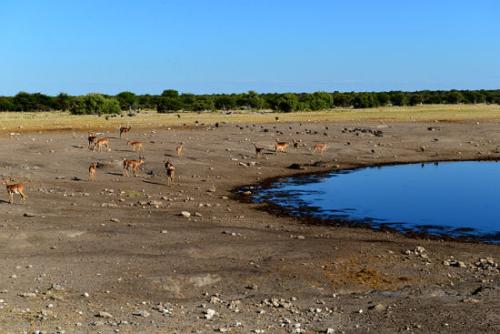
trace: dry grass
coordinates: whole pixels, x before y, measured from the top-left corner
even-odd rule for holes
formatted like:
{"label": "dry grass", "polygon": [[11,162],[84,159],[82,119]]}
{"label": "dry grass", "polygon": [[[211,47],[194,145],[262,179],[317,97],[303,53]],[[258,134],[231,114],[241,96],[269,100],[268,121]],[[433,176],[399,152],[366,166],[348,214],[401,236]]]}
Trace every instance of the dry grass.
{"label": "dry grass", "polygon": [[80,131],[118,129],[120,125],[130,125],[136,128],[156,128],[181,126],[185,124],[194,125],[196,121],[207,124],[212,124],[216,122],[241,123],[266,123],[275,122],[278,116],[280,122],[289,122],[298,121],[302,122],[339,121],[380,121],[384,122],[399,121],[426,121],[439,120],[444,121],[481,120],[500,119],[500,105],[428,105],[412,107],[389,107],[370,109],[335,109],[326,111],[312,112],[282,113],[236,111],[231,114],[218,112],[202,113],[179,113],[180,119],[176,113],[170,114],[159,114],[151,111],[142,113],[134,117],[113,117],[108,120],[104,117],[92,116],[75,116],[61,112],[31,113],[18,113],[6,112],[0,113],[0,131],[6,132],[19,131],[37,131],[66,130],[70,129]]}

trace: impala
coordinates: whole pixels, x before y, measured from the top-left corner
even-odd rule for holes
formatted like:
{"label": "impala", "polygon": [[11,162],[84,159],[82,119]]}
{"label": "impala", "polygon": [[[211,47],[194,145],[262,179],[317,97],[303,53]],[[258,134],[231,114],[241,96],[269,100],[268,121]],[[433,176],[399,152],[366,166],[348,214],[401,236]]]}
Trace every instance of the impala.
{"label": "impala", "polygon": [[110,139],[106,137],[104,137],[96,140],[94,144],[94,151],[97,147],[97,151],[100,152],[105,148],[107,150],[109,150],[109,143]]}
{"label": "impala", "polygon": [[27,197],[24,192],[24,184],[22,183],[11,183],[9,184],[6,179],[2,179],[2,183],[6,185],[6,189],[8,193],[9,197],[9,203],[13,204],[13,198],[14,194],[16,194],[20,195],[21,199],[21,201],[24,201]]}
{"label": "impala", "polygon": [[322,155],[324,152],[328,147],[326,143],[319,143],[314,145],[314,151]]}
{"label": "impala", "polygon": [[264,150],[264,148],[256,145],[257,144],[254,144],[255,150],[255,154],[256,158],[259,158]]}
{"label": "impala", "polygon": [[277,141],[275,145],[275,151],[276,153],[281,152],[285,153],[289,145],[287,142],[281,142]]}
{"label": "impala", "polygon": [[97,136],[93,133],[89,133],[88,136],[88,147],[89,149],[93,149],[94,145],[95,147],[95,142],[97,138]]}
{"label": "impala", "polygon": [[127,126],[129,127],[122,126],[122,128],[121,126],[119,130],[120,134],[120,138],[122,138],[122,134],[125,133],[129,132],[131,130],[131,126]]}
{"label": "impala", "polygon": [[179,146],[176,149],[176,153],[178,157],[181,157],[183,153],[183,143],[181,142]]}
{"label": "impala", "polygon": [[128,144],[129,145],[132,147],[133,151],[140,152],[138,151],[143,151],[143,143],[139,141],[129,141]]}
{"label": "impala", "polygon": [[95,180],[97,165],[97,164],[98,163],[94,162],[92,163],[91,163],[88,169],[89,175],[89,180],[93,181],[94,180]]}
{"label": "impala", "polygon": [[135,176],[137,176],[137,173],[142,165],[144,164],[144,158],[142,157],[137,160],[130,159],[132,160],[125,159],[123,162],[124,174],[125,176],[129,176],[129,173],[127,172],[131,171],[134,175]]}
{"label": "impala", "polygon": [[175,167],[172,163],[172,162],[168,160],[165,164],[165,167],[167,175],[167,181],[169,185],[174,182],[175,174]]}

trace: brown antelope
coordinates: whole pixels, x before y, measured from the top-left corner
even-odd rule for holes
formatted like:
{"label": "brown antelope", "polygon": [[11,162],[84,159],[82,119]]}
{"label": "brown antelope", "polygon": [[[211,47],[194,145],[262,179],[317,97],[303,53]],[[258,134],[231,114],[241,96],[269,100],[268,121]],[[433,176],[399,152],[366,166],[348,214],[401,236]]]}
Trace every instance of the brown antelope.
{"label": "brown antelope", "polygon": [[93,149],[94,145],[95,147],[95,142],[97,138],[96,134],[90,133],[88,135],[88,147],[89,149]]}
{"label": "brown antelope", "polygon": [[89,179],[90,181],[94,181],[95,180],[97,165],[98,164],[94,162],[92,163],[91,163],[88,169],[89,173]]}
{"label": "brown antelope", "polygon": [[281,152],[285,153],[289,145],[287,142],[279,142],[277,141],[275,145],[275,151],[276,153]]}
{"label": "brown antelope", "polygon": [[107,150],[109,150],[109,138],[105,137],[104,137],[96,140],[95,139],[94,146],[94,151],[96,148],[98,152],[101,152],[103,149],[104,148]]}
{"label": "brown antelope", "polygon": [[122,126],[122,128],[121,126],[119,130],[120,134],[120,138],[122,138],[122,134],[124,133],[128,133],[131,129],[131,126],[125,127],[126,126]]}
{"label": "brown antelope", "polygon": [[143,151],[143,143],[139,141],[129,141],[128,144],[129,145],[132,147],[133,151],[140,152],[138,151]]}
{"label": "brown antelope", "polygon": [[261,155],[264,149],[263,147],[260,147],[255,144],[254,143],[255,150],[255,154],[256,158],[259,158]]}
{"label": "brown antelope", "polygon": [[137,173],[142,165],[144,164],[144,158],[142,157],[138,159],[140,160],[131,160],[125,159],[123,162],[124,174],[125,176],[129,176],[129,173],[127,172],[131,171],[134,175],[135,176],[137,176]]}
{"label": "brown antelope", "polygon": [[327,147],[327,144],[325,143],[319,143],[314,145],[314,151],[322,155],[326,151]]}
{"label": "brown antelope", "polygon": [[176,153],[178,157],[182,157],[183,153],[183,143],[181,142],[179,146],[176,149]]}
{"label": "brown antelope", "polygon": [[169,160],[165,163],[165,167],[167,175],[167,181],[168,185],[172,184],[174,182],[175,176],[175,166]]}
{"label": "brown antelope", "polygon": [[6,189],[8,193],[9,197],[9,203],[13,204],[13,198],[14,194],[16,194],[20,195],[21,199],[21,201],[24,201],[27,197],[24,192],[24,184],[22,183],[13,183],[9,184],[6,179],[2,179],[2,183],[6,185]]}

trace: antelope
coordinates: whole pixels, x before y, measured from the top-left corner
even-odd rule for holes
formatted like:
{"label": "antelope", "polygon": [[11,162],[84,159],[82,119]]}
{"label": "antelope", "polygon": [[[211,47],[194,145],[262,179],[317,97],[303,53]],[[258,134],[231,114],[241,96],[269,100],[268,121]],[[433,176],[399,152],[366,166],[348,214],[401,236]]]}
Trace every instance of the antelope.
{"label": "antelope", "polygon": [[93,133],[89,133],[88,136],[88,147],[89,149],[93,149],[93,148],[95,144],[95,140],[96,142],[97,136]]}
{"label": "antelope", "polygon": [[131,126],[127,126],[129,127],[122,126],[122,128],[121,126],[119,130],[120,134],[120,138],[122,138],[122,134],[125,133],[129,132],[131,130]]}
{"label": "antelope", "polygon": [[97,165],[97,164],[98,163],[95,162],[91,163],[88,169],[89,175],[89,180],[91,181],[95,180]]}
{"label": "antelope", "polygon": [[128,172],[130,171],[135,175],[133,176],[137,176],[137,173],[142,165],[144,164],[144,158],[142,157],[138,159],[140,160],[129,160],[127,159],[123,160],[124,175],[126,176],[130,176]]}
{"label": "antelope", "polygon": [[167,175],[167,181],[168,185],[172,184],[174,182],[175,174],[175,166],[169,160],[165,163],[165,167]]}
{"label": "antelope", "polygon": [[279,142],[277,141],[275,145],[275,151],[276,153],[281,152],[285,153],[289,145],[287,142]]}
{"label": "antelope", "polygon": [[182,157],[183,151],[183,144],[182,141],[178,147],[177,145],[176,152],[176,153],[178,157]]}
{"label": "antelope", "polygon": [[100,152],[101,152],[103,148],[109,149],[109,138],[105,137],[95,140],[94,145],[94,151],[97,147],[97,151]]}
{"label": "antelope", "polygon": [[9,184],[6,179],[2,179],[2,183],[6,185],[6,189],[8,193],[9,197],[9,203],[12,204],[13,202],[13,198],[14,194],[16,194],[20,195],[21,199],[21,201],[24,201],[27,197],[24,192],[24,185],[23,183],[19,183]]}
{"label": "antelope", "polygon": [[255,150],[255,154],[256,158],[260,157],[264,149],[263,147],[260,147],[255,144],[254,143]]}
{"label": "antelope", "polygon": [[314,145],[314,151],[322,155],[327,148],[327,144],[325,143],[319,143]]}
{"label": "antelope", "polygon": [[138,151],[143,151],[143,143],[139,141],[129,141],[128,144],[129,145],[132,147],[133,151],[140,152]]}

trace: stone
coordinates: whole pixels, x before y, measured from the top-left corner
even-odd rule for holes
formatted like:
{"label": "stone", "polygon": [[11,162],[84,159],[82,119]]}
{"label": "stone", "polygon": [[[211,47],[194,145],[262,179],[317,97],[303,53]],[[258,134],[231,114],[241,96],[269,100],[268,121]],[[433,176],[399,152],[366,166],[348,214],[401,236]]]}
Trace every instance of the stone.
{"label": "stone", "polygon": [[205,312],[205,316],[204,314],[205,319],[210,320],[218,313],[215,310],[211,309],[207,309]]}
{"label": "stone", "polygon": [[37,296],[36,293],[31,292],[28,292],[24,293],[20,293],[19,296],[25,298],[33,298]]}
{"label": "stone", "polygon": [[382,312],[386,310],[386,306],[382,304],[377,304],[372,306],[368,309],[373,310],[378,312]]}
{"label": "stone", "polygon": [[148,311],[144,310],[139,310],[132,313],[132,315],[136,316],[145,317],[145,318],[150,316],[150,313]]}
{"label": "stone", "polygon": [[191,213],[187,211],[181,211],[180,215],[184,217],[189,218],[191,215]]}
{"label": "stone", "polygon": [[96,314],[96,317],[105,318],[113,318],[113,314],[112,316],[110,313],[103,311],[101,311]]}

